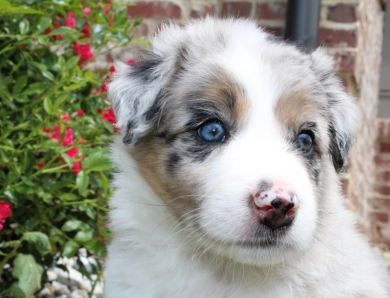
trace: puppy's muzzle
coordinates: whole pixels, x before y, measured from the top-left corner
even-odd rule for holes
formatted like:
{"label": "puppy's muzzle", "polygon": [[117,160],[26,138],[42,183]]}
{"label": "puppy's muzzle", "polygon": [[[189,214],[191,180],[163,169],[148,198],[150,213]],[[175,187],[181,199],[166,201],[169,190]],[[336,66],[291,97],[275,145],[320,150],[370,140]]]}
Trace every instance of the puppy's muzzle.
{"label": "puppy's muzzle", "polygon": [[252,198],[254,202],[254,210],[259,219],[260,223],[268,227],[272,230],[276,230],[291,225],[296,215],[299,204],[296,194],[283,187],[275,185],[270,188],[271,189],[259,191],[252,195]]}

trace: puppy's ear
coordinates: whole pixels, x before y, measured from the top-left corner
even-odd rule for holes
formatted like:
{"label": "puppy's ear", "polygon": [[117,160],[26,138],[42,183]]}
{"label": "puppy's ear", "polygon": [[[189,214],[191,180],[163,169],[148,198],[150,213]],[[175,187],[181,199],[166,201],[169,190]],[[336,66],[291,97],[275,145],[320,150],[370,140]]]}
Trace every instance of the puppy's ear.
{"label": "puppy's ear", "polygon": [[329,116],[330,119],[328,129],[330,140],[329,149],[329,153],[332,159],[335,170],[339,172],[347,162],[354,137],[359,125],[360,112],[354,98],[347,94],[335,73],[334,61],[322,49],[318,49],[311,54],[313,63],[312,67],[316,75],[319,79],[322,85],[323,90],[327,96]]}
{"label": "puppy's ear", "polygon": [[120,129],[123,136],[123,142],[128,145],[134,145],[154,129],[154,127],[160,107],[160,96],[164,81],[164,69],[162,65],[163,58],[153,53],[147,53],[132,65],[121,63],[120,62],[115,64],[117,70],[114,75],[113,81],[109,84],[109,90],[108,95],[111,102],[117,118],[117,125]]}

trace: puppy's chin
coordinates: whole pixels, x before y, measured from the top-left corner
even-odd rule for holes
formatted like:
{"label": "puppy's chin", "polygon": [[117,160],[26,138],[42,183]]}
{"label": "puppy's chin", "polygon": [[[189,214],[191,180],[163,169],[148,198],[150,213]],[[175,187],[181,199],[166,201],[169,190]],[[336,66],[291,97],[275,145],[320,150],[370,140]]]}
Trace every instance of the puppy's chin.
{"label": "puppy's chin", "polygon": [[287,238],[288,237],[281,239],[250,239],[242,241],[228,242],[222,242],[215,239],[208,241],[212,244],[205,248],[218,256],[222,256],[235,262],[251,265],[256,265],[261,267],[283,263],[288,263],[289,261],[296,260],[306,252],[309,246],[310,245],[298,245]]}
{"label": "puppy's chin", "polygon": [[188,246],[194,248],[190,255],[197,256],[212,254],[212,259],[217,259],[222,257],[242,264],[255,265],[262,267],[282,263],[286,264],[290,261],[296,261],[299,257],[303,256],[310,247],[312,237],[308,237],[305,242],[295,237],[296,232],[293,226],[272,231],[266,227],[257,227],[249,236],[237,237],[233,240],[224,237],[220,237],[216,234],[208,233],[208,226],[203,227],[199,226],[194,230],[185,232],[192,235],[192,245]]}

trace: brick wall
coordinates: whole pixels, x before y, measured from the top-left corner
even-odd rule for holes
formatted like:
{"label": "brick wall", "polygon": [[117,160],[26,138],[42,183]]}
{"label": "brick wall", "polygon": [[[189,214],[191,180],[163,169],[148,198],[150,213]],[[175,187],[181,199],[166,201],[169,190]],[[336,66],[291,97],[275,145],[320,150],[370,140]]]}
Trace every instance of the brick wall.
{"label": "brick wall", "polygon": [[[138,1],[136,6],[132,6],[128,7],[128,15],[131,17],[140,17],[144,18],[144,22],[136,33],[140,35],[145,35],[149,37],[157,30],[161,23],[166,22],[171,19],[184,24],[192,18],[197,18],[209,15],[221,17],[234,15],[232,16],[248,17],[254,19],[260,25],[268,31],[278,36],[283,36],[284,32],[285,18],[287,6],[287,0],[253,0],[249,1],[213,0],[165,0],[161,1]],[[326,47],[335,58],[342,73],[352,73],[355,66],[356,49],[358,36],[357,32],[358,26],[358,0],[337,1],[333,0],[323,0],[321,15],[320,44]]]}
{"label": "brick wall", "polygon": [[373,193],[371,210],[372,216],[372,229],[374,233],[373,241],[384,250],[389,250],[390,246],[390,119],[378,119],[378,132],[375,150],[376,154],[375,159],[376,168],[374,188],[374,193]]}
{"label": "brick wall", "polygon": [[[376,165],[384,164],[390,167],[390,158],[387,151],[390,145],[387,141],[376,145],[377,127],[376,114],[378,101],[379,71],[382,38],[383,2],[378,0],[322,0],[319,42],[334,57],[339,71],[339,75],[348,91],[357,97],[359,104],[362,109],[362,124],[357,135],[355,147],[348,170],[343,177],[344,189],[348,199],[348,205],[359,215],[359,226],[362,231],[367,234],[373,243],[386,248],[385,244],[390,242],[390,224],[388,225],[390,213],[390,197],[383,198],[390,195],[390,187],[389,183],[390,169],[386,171],[375,168],[374,159],[376,152],[386,151],[376,156]],[[251,18],[268,31],[278,36],[283,36],[287,4],[287,0],[170,0],[142,1],[138,0],[137,5],[128,7],[128,15],[133,18],[140,17],[144,18],[143,24],[136,30],[136,36],[151,37],[161,24],[171,19],[183,24],[193,18],[199,18],[209,15],[220,17],[231,15]],[[131,58],[131,51],[121,51],[116,58],[123,60]]]}
{"label": "brick wall", "polygon": [[383,19],[383,11],[379,1],[367,0],[360,0],[358,4],[358,23],[357,21],[358,42],[356,50],[356,65],[351,79],[356,83],[356,92],[362,111],[362,124],[359,130],[356,140],[355,149],[350,162],[348,187],[347,192],[350,205],[359,215],[360,227],[369,237],[374,244],[381,244],[380,237],[376,228],[377,223],[383,221],[384,217],[382,212],[378,212],[379,209],[374,207],[376,203],[373,195],[374,191],[375,175],[375,165],[373,161],[375,156],[375,146],[377,134],[377,112],[379,88],[379,79],[381,54]]}

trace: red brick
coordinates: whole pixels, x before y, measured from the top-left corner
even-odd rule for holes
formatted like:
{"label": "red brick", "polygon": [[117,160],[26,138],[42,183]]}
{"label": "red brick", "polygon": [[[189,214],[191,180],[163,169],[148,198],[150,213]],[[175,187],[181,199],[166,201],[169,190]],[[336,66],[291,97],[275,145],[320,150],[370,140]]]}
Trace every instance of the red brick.
{"label": "red brick", "polygon": [[389,215],[387,213],[381,212],[373,212],[372,214],[371,212],[371,217],[374,222],[377,222],[388,223],[389,219]]}
{"label": "red brick", "polygon": [[353,31],[347,30],[343,30],[324,28],[320,28],[319,41],[320,44],[324,46],[330,47],[341,46],[356,47],[357,42],[357,38],[356,33],[353,29]]}
{"label": "red brick", "polygon": [[376,209],[387,210],[385,211],[390,211],[390,198],[388,199],[383,199],[376,198],[372,199],[372,207]]}
{"label": "red brick", "polygon": [[286,15],[286,4],[284,3],[265,3],[263,4],[258,4],[257,9],[257,15],[260,20],[284,20]]}
{"label": "red brick", "polygon": [[334,58],[339,71],[340,72],[344,73],[353,72],[355,67],[355,54],[351,52],[338,52],[334,54]]}
{"label": "red brick", "polygon": [[127,10],[128,16],[135,18],[143,17],[144,18],[155,18],[159,19],[164,18],[181,18],[181,8],[177,5],[171,2],[136,2],[136,6],[129,6]]}
{"label": "red brick", "polygon": [[380,186],[376,185],[375,187],[375,191],[380,194],[383,195],[390,195],[390,186],[384,185]]}
{"label": "red brick", "polygon": [[346,4],[338,4],[334,6],[329,6],[328,11],[327,19],[331,21],[337,22],[348,23],[356,22],[357,21],[356,8],[354,5]]}
{"label": "red brick", "polygon": [[190,14],[191,18],[202,18],[208,15],[214,15],[215,13],[215,6],[213,5],[202,5],[202,6],[194,8],[194,7],[192,8]]}
{"label": "red brick", "polygon": [[380,152],[383,153],[390,153],[390,142],[382,142],[378,145],[380,145],[379,148]]}
{"label": "red brick", "polygon": [[380,167],[390,167],[390,158],[387,158],[383,156],[378,155],[380,156],[375,156],[374,160],[376,165]]}
{"label": "red brick", "polygon": [[378,121],[378,137],[381,138],[379,137],[384,137],[385,135],[385,131],[386,125],[384,121]]}
{"label": "red brick", "polygon": [[226,2],[222,4],[222,7],[221,16],[224,17],[232,16],[237,17],[249,17],[251,13],[252,5],[252,3],[248,2]]}
{"label": "red brick", "polygon": [[262,30],[263,29],[267,32],[278,37],[283,37],[284,33],[284,28],[280,27],[268,27],[262,26]]}
{"label": "red brick", "polygon": [[388,226],[384,227],[377,227],[377,233],[378,233],[380,238],[384,238],[385,239],[390,240],[390,227]]}
{"label": "red brick", "polygon": [[377,173],[376,178],[377,181],[380,182],[390,182],[390,169],[386,170],[384,170]]}

